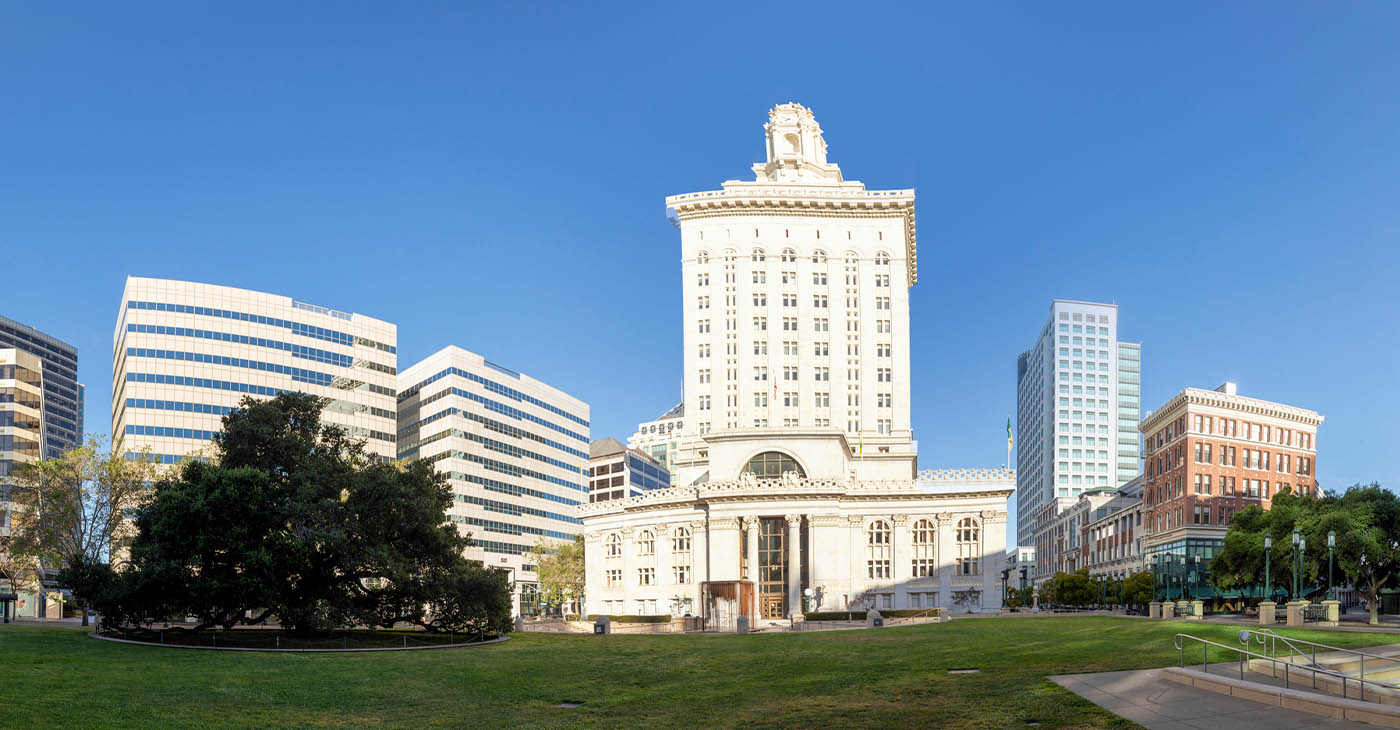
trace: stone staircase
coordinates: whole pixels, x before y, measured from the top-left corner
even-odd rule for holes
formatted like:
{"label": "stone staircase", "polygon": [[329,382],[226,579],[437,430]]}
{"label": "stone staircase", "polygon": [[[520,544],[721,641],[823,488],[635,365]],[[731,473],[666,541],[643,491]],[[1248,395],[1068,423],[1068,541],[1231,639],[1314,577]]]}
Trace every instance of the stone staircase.
{"label": "stone staircase", "polygon": [[1274,679],[1280,684],[1295,688],[1308,689],[1344,697],[1400,707],[1400,690],[1347,681],[1343,678],[1309,671],[1315,662],[1317,667],[1354,678],[1400,686],[1400,643],[1365,649],[1366,653],[1385,658],[1367,657],[1363,659],[1347,652],[1326,652],[1313,655],[1280,656],[1277,661],[1254,659],[1249,660],[1246,677],[1262,677]]}

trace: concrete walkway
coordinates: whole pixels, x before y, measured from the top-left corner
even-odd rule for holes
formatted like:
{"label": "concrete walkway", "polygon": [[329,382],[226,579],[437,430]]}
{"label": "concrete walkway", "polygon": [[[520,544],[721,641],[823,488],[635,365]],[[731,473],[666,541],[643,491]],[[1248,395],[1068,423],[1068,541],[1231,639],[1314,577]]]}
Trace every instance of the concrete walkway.
{"label": "concrete walkway", "polygon": [[1163,677],[1161,669],[1049,676],[1052,681],[1111,712],[1151,730],[1218,730],[1222,728],[1272,730],[1339,729],[1374,730],[1375,726],[1357,722],[1335,720],[1231,697],[1177,683]]}

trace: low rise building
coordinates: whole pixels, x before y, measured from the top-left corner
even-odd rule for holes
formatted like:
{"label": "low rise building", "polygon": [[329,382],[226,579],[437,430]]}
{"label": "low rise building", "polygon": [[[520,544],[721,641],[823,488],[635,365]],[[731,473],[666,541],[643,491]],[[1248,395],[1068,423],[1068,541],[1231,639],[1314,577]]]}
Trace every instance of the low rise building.
{"label": "low rise building", "polygon": [[637,496],[648,490],[670,487],[670,474],[664,467],[644,451],[626,446],[611,437],[593,441],[590,445],[588,468],[589,486],[588,502],[595,502]]}
{"label": "low rise building", "polygon": [[1143,570],[1142,545],[1143,504],[1142,500],[1143,482],[1140,475],[1126,484],[1107,502],[1095,507],[1081,531],[1081,551],[1082,565],[1088,569],[1091,575],[1119,579]]}

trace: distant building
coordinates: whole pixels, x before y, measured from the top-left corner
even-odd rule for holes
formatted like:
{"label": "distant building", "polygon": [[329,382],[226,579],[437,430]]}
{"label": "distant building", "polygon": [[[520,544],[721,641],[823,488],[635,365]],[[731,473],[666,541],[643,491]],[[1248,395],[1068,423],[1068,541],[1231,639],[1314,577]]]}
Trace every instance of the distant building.
{"label": "distant building", "polygon": [[26,325],[0,316],[0,349],[11,348],[28,353],[38,358],[42,365],[44,396],[43,403],[44,413],[42,458],[53,458],[83,442],[83,386],[77,382],[78,353],[74,346]]}
{"label": "distant building", "polygon": [[575,506],[586,502],[589,449],[589,404],[543,382],[491,362],[474,353],[454,346],[446,347],[403,370],[398,377],[399,459],[426,459],[447,476],[455,499],[447,517],[463,532],[470,532],[473,543],[466,556],[512,572],[517,612],[531,616],[539,611],[536,566],[525,562],[525,554],[540,542],[550,545],[574,540],[581,530]]}
{"label": "distant building", "polygon": [[1101,510],[1117,497],[1117,490],[1109,486],[1085,491],[1077,497],[1057,497],[1039,509],[1033,522],[1036,539],[1036,584],[1040,583],[1059,572],[1072,573],[1087,566],[1085,526],[1103,514]]}
{"label": "distant building", "polygon": [[1094,576],[1105,576],[1116,580],[1144,570],[1142,547],[1144,511],[1143,504],[1143,479],[1139,476],[1119,489],[1112,499],[1094,508],[1087,521],[1081,528],[1081,549],[1082,565]]}
{"label": "distant building", "polygon": [[[11,535],[13,505],[11,501],[10,474],[19,465],[35,463],[45,457],[45,392],[44,363],[41,358],[29,352],[12,348],[2,348],[0,352],[0,539]],[[20,589],[0,575],[0,593],[16,592],[19,596],[16,615],[31,617],[47,615],[57,610],[58,604],[51,601],[43,602],[36,600],[36,591]]]}
{"label": "distant building", "polygon": [[396,422],[395,379],[397,362],[395,325],[358,314],[345,313],[275,295],[217,285],[128,276],[119,310],[113,340],[112,429],[128,456],[148,447],[158,463],[174,464],[191,453],[204,452],[222,426],[222,418],[247,395],[265,399],[286,392],[302,392],[329,399],[322,419],[365,441],[367,451],[384,459],[394,459]]}
{"label": "distant building", "polygon": [[628,438],[628,446],[643,451],[668,470],[672,484],[677,480],[680,460],[683,456],[693,461],[698,448],[703,448],[703,441],[694,435],[685,435],[685,403],[681,402],[654,420],[640,424],[636,432]]}
{"label": "distant building", "polygon": [[1235,383],[1226,383],[1213,391],[1188,387],[1142,421],[1140,427],[1145,439],[1144,508],[1145,531],[1143,548],[1147,565],[1159,573],[1160,583],[1176,594],[1184,589],[1203,598],[1215,595],[1208,585],[1208,562],[1222,547],[1228,524],[1236,512],[1254,504],[1269,510],[1273,497],[1286,488],[1295,494],[1317,496],[1320,492],[1316,480],[1317,430],[1324,418],[1315,411],[1238,395]]}
{"label": "distant building", "polygon": [[1021,588],[1023,584],[1028,587],[1033,584],[1035,573],[1036,553],[1034,545],[1017,545],[1009,548],[1006,553],[1006,567],[1012,571],[1008,582],[1009,587]]}
{"label": "distant building", "polygon": [[1118,341],[1118,311],[1116,305],[1054,299],[1049,314],[1034,345],[1017,358],[1017,501],[1019,542],[1031,542],[1036,532],[1033,522],[1040,509],[1058,498],[1075,498],[1091,490],[1114,489],[1128,482],[1140,472],[1137,426],[1140,408],[1141,346]]}
{"label": "distant building", "polygon": [[626,446],[611,437],[594,441],[590,445],[588,466],[589,486],[588,502],[604,501],[639,495],[648,490],[670,487],[670,476],[664,467],[644,451]]}

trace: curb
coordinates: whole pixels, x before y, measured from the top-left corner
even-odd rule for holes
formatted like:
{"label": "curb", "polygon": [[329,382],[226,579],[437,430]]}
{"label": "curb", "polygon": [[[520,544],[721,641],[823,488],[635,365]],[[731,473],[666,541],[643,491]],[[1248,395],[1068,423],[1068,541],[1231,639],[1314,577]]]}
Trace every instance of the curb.
{"label": "curb", "polygon": [[457,649],[495,644],[508,641],[510,636],[502,636],[486,641],[455,644],[406,647],[379,647],[348,649],[291,649],[244,647],[220,647],[154,643],[103,636],[94,631],[87,634],[90,638],[117,643],[172,649],[187,649],[213,651],[232,651],[278,653],[342,653],[435,650]]}

